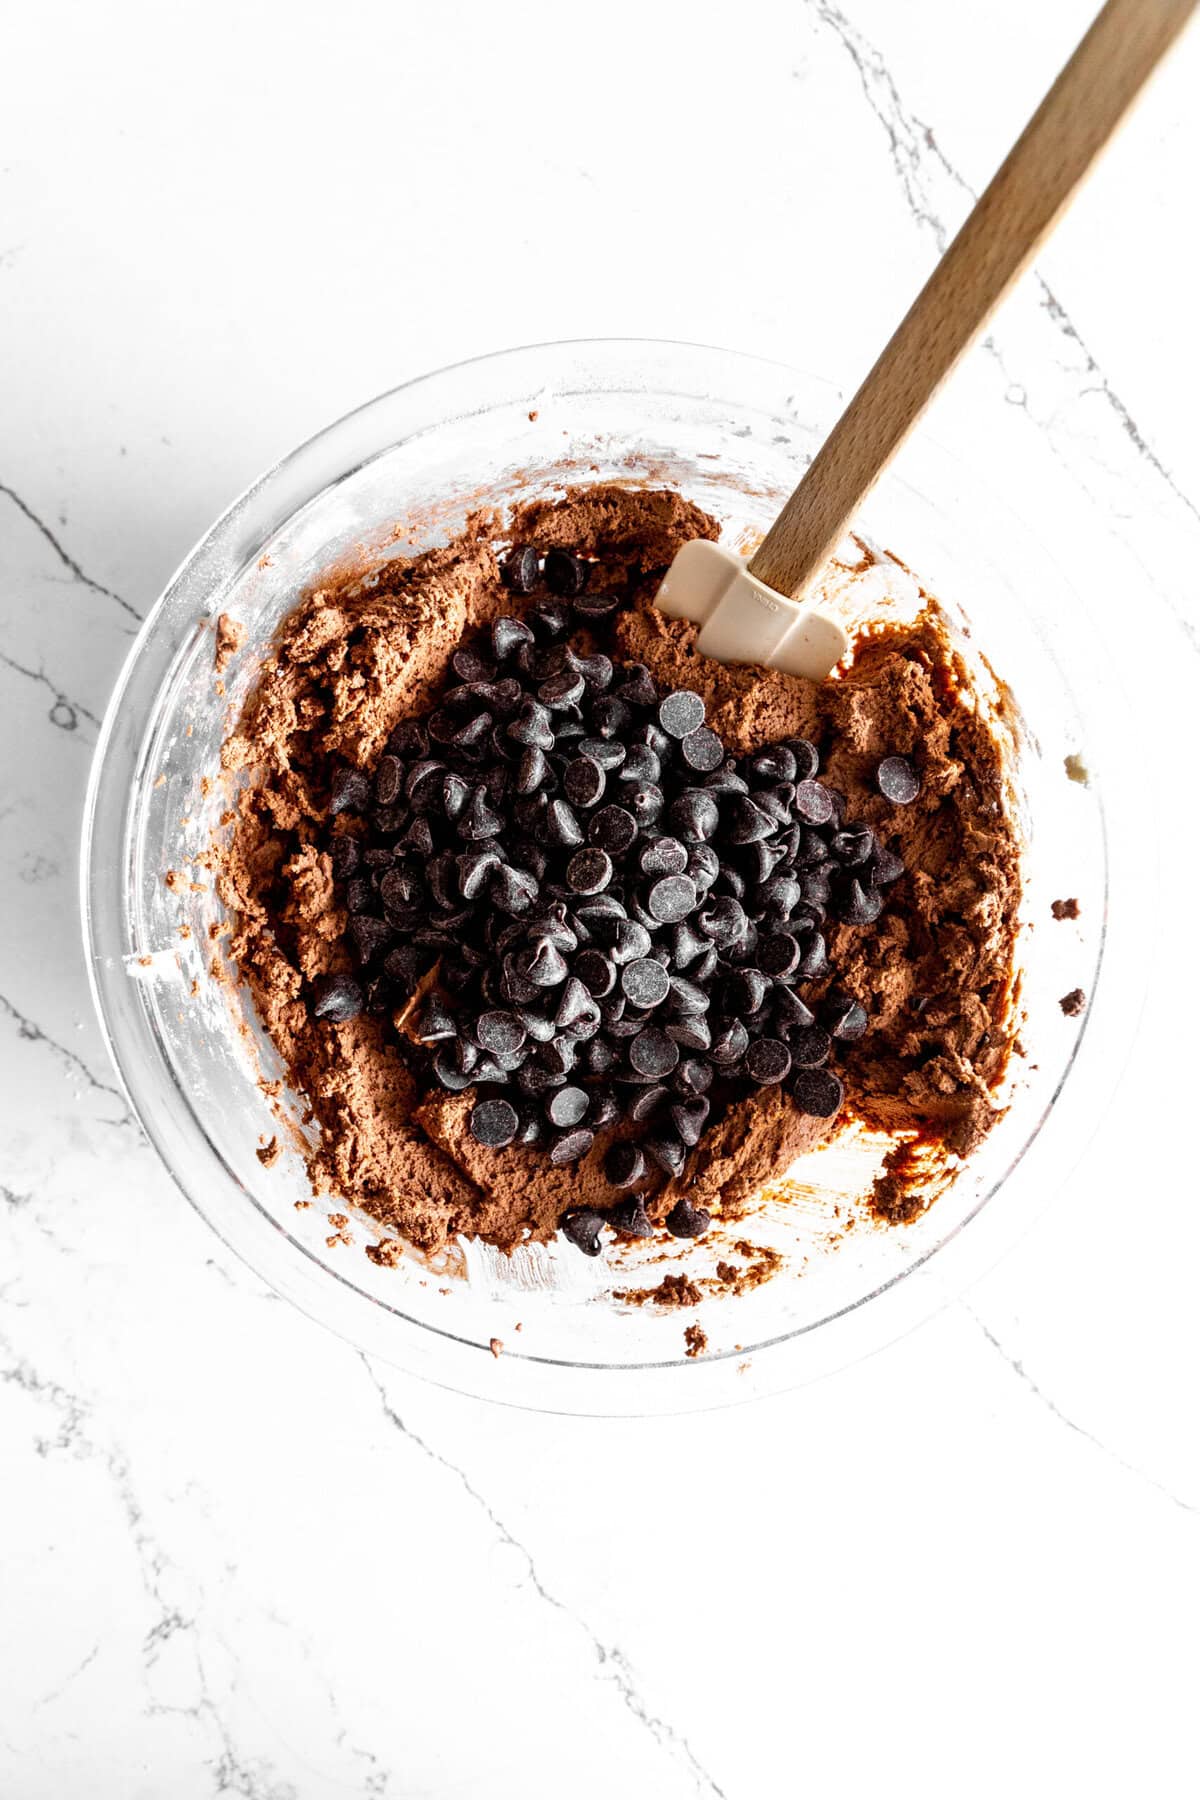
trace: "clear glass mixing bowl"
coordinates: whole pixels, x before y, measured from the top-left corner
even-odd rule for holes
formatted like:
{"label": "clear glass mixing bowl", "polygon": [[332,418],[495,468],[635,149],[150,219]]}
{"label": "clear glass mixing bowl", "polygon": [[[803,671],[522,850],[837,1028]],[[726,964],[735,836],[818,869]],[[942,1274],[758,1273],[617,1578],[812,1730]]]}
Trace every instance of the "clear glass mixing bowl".
{"label": "clear glass mixing bowl", "polygon": [[[805,1379],[873,1349],[933,1310],[997,1255],[1055,1188],[1101,1109],[1138,997],[1134,956],[1119,953],[1134,918],[1120,875],[1137,864],[1113,833],[1122,818],[1121,699],[1091,640],[1086,611],[1044,551],[950,460],[919,438],[872,498],[862,525],[871,540],[896,552],[948,606],[1013,691],[1025,722],[1018,783],[1029,840],[1023,966],[1024,1058],[1008,1112],[936,1205],[911,1227],[845,1229],[833,1206],[863,1180],[862,1155],[826,1157],[813,1191],[771,1206],[748,1232],[786,1253],[786,1271],[747,1295],[706,1298],[694,1314],[620,1305],[610,1289],[704,1268],[711,1248],[630,1247],[595,1265],[567,1247],[506,1259],[472,1248],[466,1278],[441,1276],[416,1262],[379,1269],[362,1252],[373,1234],[356,1220],[353,1247],[327,1241],[333,1201],[296,1209],[310,1195],[300,1159],[290,1152],[266,1169],[254,1152],[274,1124],[257,1080],[272,1056],[241,996],[209,978],[209,924],[221,915],[209,875],[195,866],[171,889],[162,877],[206,849],[224,799],[214,775],[223,738],[273,631],[301,588],[337,559],[383,540],[403,520],[403,553],[449,536],[471,509],[598,478],[675,486],[718,516],[733,543],[764,529],[838,412],[838,395],[813,376],[726,351],[659,342],[599,341],[519,349],[436,372],[369,403],[296,450],[239,499],[193,551],[146,620],[112,698],[95,759],[85,820],[83,913],[95,998],[114,1061],[140,1119],[184,1193],[218,1232],[274,1288],[364,1350],[453,1388],[516,1403],[572,1412],[637,1413],[728,1403]],[[249,641],[219,694],[213,671],[213,619],[225,609],[249,627]],[[1049,900],[1073,894],[1083,905],[1078,924],[1050,924]],[[1092,1001],[1082,1020],[1065,1018],[1057,999],[1079,985]],[[695,1319],[709,1338],[705,1357],[686,1356],[682,1328]],[[1068,779],[1065,758],[1082,758],[1088,782]],[[1097,1052],[1080,1056],[1085,1029]]]}

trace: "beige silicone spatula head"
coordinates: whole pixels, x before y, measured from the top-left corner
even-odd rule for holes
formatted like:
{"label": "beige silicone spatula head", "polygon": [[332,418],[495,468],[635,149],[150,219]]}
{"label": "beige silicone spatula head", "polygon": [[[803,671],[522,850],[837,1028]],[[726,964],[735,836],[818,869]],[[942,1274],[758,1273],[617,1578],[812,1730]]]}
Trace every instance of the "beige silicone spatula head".
{"label": "beige silicone spatula head", "polygon": [[867,495],[937,391],[1042,242],[1153,70],[1195,9],[1198,0],[1108,0],[970,215],[749,562],[704,540],[688,543],[678,552],[656,598],[664,612],[699,624],[698,650],[720,661],[761,663],[819,681],[829,674],[849,646],[843,628],[805,598]]}

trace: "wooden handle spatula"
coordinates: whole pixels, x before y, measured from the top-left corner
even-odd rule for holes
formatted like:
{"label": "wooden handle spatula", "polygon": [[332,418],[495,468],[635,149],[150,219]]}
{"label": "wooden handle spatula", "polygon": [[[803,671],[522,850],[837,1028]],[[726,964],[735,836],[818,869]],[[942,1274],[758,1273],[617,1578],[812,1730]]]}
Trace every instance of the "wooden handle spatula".
{"label": "wooden handle spatula", "polygon": [[804,599],[871,489],[942,384],[1045,238],[1153,70],[1194,12],[1198,0],[1108,0],[973,210],[748,564],[731,552],[701,539],[682,546],[660,588],[657,601],[664,612],[700,623],[699,651],[720,661],[764,663],[817,681],[827,676],[849,646],[838,621]]}

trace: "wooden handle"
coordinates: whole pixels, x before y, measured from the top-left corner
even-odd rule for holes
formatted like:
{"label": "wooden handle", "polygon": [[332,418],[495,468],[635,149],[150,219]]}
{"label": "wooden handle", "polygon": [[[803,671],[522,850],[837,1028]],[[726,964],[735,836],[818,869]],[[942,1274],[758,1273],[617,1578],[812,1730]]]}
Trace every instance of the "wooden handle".
{"label": "wooden handle", "polygon": [[855,513],[947,376],[1039,246],[1160,59],[1185,25],[1198,0],[1108,0],[938,265],[751,560],[749,572],[780,593],[799,599],[833,552]]}

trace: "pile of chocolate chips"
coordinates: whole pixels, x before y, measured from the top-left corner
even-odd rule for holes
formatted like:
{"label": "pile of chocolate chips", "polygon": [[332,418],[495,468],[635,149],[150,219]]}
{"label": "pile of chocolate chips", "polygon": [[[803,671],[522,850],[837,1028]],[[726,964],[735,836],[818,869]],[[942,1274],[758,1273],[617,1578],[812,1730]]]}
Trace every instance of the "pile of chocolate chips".
{"label": "pile of chocolate chips", "polygon": [[[581,625],[595,633],[618,599],[585,593],[587,564],[556,550],[544,562],[548,593],[524,620],[507,616],[451,660],[456,681],[429,716],[400,723],[372,774],[344,768],[334,780],[329,812],[363,815],[365,832],[333,831],[329,851],[351,915],[348,930],[360,976],[330,975],[313,983],[312,1013],[331,1022],[396,1008],[436,963],[438,977],[415,1018],[430,1077],[448,1091],[479,1089],[469,1128],[484,1146],[540,1146],[559,1165],[583,1158],[601,1131],[615,1130],[604,1171],[615,1188],[634,1190],[655,1167],[678,1178],[716,1109],[760,1087],[782,1084],[802,1112],[832,1118],[842,1103],[842,1083],[827,1067],[835,1041],[860,1038],[869,1023],[861,1005],[829,988],[826,917],[870,927],[904,866],[864,825],[846,819],[843,796],[818,781],[818,750],[804,739],[777,743],[743,759],[727,755],[693,691],[660,692],[644,666],[578,652],[569,640]],[[880,789],[900,804],[914,799],[920,785],[909,763],[893,756],[879,766]],[[528,593],[540,575],[534,551],[516,550],[508,562],[510,585]],[[709,1217],[682,1200],[667,1222],[677,1236],[698,1235]],[[641,1202],[632,1196],[613,1223],[637,1234],[650,1230]],[[579,1247],[593,1251],[600,1216],[583,1215]],[[820,983],[825,997],[815,1010],[802,997],[806,983]]]}

